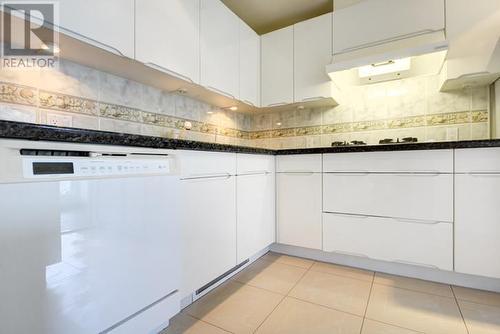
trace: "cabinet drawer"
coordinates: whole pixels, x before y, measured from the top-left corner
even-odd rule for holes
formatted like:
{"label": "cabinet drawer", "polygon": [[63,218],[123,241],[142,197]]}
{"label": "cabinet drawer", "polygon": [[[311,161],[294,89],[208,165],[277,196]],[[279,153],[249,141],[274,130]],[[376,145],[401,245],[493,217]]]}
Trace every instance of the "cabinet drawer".
{"label": "cabinet drawer", "polygon": [[475,148],[473,149],[457,149],[455,153],[455,164],[456,173],[500,173],[500,148]]}
{"label": "cabinet drawer", "polygon": [[430,151],[409,151],[387,152],[369,152],[357,153],[325,154],[323,157],[323,172],[426,172],[453,173],[453,150],[432,150]]}
{"label": "cabinet drawer", "polygon": [[275,167],[275,157],[271,155],[266,155],[244,154],[237,154],[237,174],[239,175],[259,173],[267,172],[268,173],[274,173]]}
{"label": "cabinet drawer", "polygon": [[321,173],[322,167],[322,154],[313,154],[309,155],[305,154],[306,155],[285,155],[277,157],[277,172],[286,173],[295,173],[299,172],[308,173]]}
{"label": "cabinet drawer", "polygon": [[365,257],[380,260],[433,267],[445,270],[453,270],[453,225],[449,223],[439,223],[431,224],[402,222],[394,219],[326,214],[323,215],[323,251],[334,252]]}
{"label": "cabinet drawer", "polygon": [[179,155],[179,162],[182,178],[190,178],[207,177],[235,175],[236,173],[236,153],[205,152],[187,151],[182,151]]}
{"label": "cabinet drawer", "polygon": [[435,221],[453,222],[453,174],[394,174],[330,173],[323,176],[324,188],[324,196],[323,209],[328,212],[402,218]]}

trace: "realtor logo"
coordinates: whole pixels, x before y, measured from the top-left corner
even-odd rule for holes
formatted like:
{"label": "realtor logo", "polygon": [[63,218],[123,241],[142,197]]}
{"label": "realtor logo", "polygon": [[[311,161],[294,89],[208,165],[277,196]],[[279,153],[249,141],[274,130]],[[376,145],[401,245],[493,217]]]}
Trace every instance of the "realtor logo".
{"label": "realtor logo", "polygon": [[0,3],[1,7],[2,21],[1,67],[7,68],[54,68],[57,60],[57,54],[59,53],[58,42],[58,32],[56,28],[58,25],[58,4],[53,2],[43,2],[33,1],[29,2],[19,1],[6,1]]}

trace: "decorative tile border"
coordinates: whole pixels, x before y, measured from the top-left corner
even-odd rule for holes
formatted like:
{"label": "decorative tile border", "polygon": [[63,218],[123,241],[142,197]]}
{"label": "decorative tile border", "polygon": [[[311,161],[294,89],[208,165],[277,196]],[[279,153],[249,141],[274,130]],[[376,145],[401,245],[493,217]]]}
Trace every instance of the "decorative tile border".
{"label": "decorative tile border", "polygon": [[219,127],[212,124],[167,115],[148,112],[142,110],[114,104],[96,101],[74,96],[40,90],[30,87],[10,83],[0,82],[0,102],[26,105],[48,109],[119,120],[180,130],[186,130],[187,121],[191,124],[190,131],[213,135],[252,140],[257,139],[286,138],[290,137],[370,131],[447,125],[488,122],[489,116],[487,110],[480,110],[461,112],[437,114],[391,119],[354,122],[292,128],[283,128],[258,131],[246,131],[230,128]]}

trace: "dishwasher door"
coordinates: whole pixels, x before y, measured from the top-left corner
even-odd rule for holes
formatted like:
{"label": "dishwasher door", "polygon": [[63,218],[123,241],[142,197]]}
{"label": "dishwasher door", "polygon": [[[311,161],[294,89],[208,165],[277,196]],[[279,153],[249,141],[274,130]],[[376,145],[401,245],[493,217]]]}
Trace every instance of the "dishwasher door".
{"label": "dishwasher door", "polygon": [[[156,309],[156,314],[162,314],[165,324],[178,310],[177,290],[180,284],[178,213],[178,177],[171,175],[143,175],[112,178],[97,178],[0,184],[0,333],[19,334],[33,333],[44,334],[142,333],[153,332],[162,328],[149,328],[131,324],[148,310],[173,300],[171,308]],[[148,315],[150,322],[155,320]]]}

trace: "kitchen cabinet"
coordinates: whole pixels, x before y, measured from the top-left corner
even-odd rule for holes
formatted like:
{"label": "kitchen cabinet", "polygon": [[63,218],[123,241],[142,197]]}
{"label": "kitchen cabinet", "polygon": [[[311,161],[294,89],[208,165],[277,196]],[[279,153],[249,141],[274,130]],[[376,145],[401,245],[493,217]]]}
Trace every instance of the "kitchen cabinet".
{"label": "kitchen cabinet", "polygon": [[322,249],[322,219],[321,221],[322,192],[321,155],[298,155],[296,156],[278,156],[277,161],[277,227],[278,235],[277,239],[278,243],[314,249]]}
{"label": "kitchen cabinet", "polygon": [[445,7],[444,0],[423,0],[419,1],[409,0],[373,0],[371,1],[360,1],[350,6],[334,11],[333,30],[333,54],[340,54],[382,45],[391,42],[437,32],[443,34],[445,26]]}
{"label": "kitchen cabinet", "polygon": [[500,186],[500,148],[488,148],[486,149],[472,149],[456,150],[455,220],[455,271],[462,273],[496,278],[500,278],[500,243],[500,223],[498,217],[498,208],[499,204],[498,193]]}
{"label": "kitchen cabinet", "polygon": [[134,0],[65,0],[59,2],[59,15],[61,32],[108,51],[125,57],[134,58]]}
{"label": "kitchen cabinet", "polygon": [[181,178],[181,224],[183,232],[183,276],[181,292],[183,298],[202,287],[234,267],[237,263],[236,254],[236,180],[235,176],[236,168],[236,154],[226,153],[200,152],[183,152],[179,154],[182,173]]}
{"label": "kitchen cabinet", "polygon": [[236,195],[237,201],[237,262],[241,263],[275,242],[275,177],[274,156],[260,155],[238,154],[237,159]]}
{"label": "kitchen cabinet", "polygon": [[434,223],[412,222],[391,218],[371,217],[351,215],[344,215],[325,213],[323,217],[323,239],[324,251],[399,263],[423,266],[453,271],[453,223]]}
{"label": "kitchen cabinet", "polygon": [[199,16],[200,0],[138,0],[136,4],[135,16],[136,20],[135,42],[136,48],[136,60],[192,83],[199,83],[200,72],[199,25]]}
{"label": "kitchen cabinet", "polygon": [[293,25],[261,36],[261,91],[262,107],[269,107],[290,104],[294,102],[294,63],[293,59],[294,45],[294,36]]}
{"label": "kitchen cabinet", "polygon": [[332,13],[328,13],[315,18],[298,23],[294,25],[294,51],[293,55],[294,63],[294,96],[295,102],[304,102],[332,98],[332,82],[326,72],[325,66],[331,63],[332,53]]}
{"label": "kitchen cabinet", "polygon": [[470,1],[464,0],[447,1],[446,10],[446,30],[449,43],[449,49],[446,62],[441,73],[441,90],[445,91],[456,89],[461,89],[465,86],[480,86],[492,84],[500,75],[500,49],[498,45],[500,38],[500,8],[498,0],[482,0],[471,6]]}
{"label": "kitchen cabinet", "polygon": [[244,22],[240,19],[239,52],[240,59],[239,68],[239,80],[240,100],[245,103],[256,107],[260,107],[260,87],[261,83],[260,78],[260,36]]}
{"label": "kitchen cabinet", "polygon": [[240,19],[219,0],[201,0],[200,25],[201,71],[201,85],[210,90],[234,99],[239,99],[239,71],[240,67],[239,56],[239,39]]}

